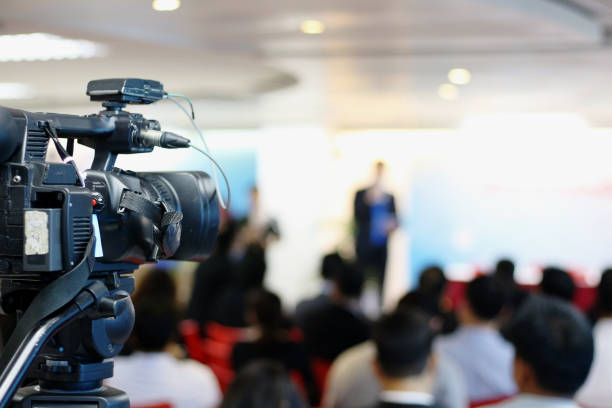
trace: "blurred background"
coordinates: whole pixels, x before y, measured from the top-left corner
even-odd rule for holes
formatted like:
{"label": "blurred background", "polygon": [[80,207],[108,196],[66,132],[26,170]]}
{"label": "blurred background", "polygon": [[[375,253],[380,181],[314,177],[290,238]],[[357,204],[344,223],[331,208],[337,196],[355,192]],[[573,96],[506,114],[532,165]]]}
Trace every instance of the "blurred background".
{"label": "blurred background", "polygon": [[[278,293],[289,307],[319,289],[318,269],[322,255],[337,250],[350,255],[353,250],[353,196],[372,181],[374,161],[386,162],[385,186],[395,197],[400,226],[390,237],[385,296],[389,305],[415,283],[419,270],[434,262],[444,267],[450,280],[465,280],[492,267],[501,256],[515,260],[519,283],[538,283],[543,265],[564,265],[581,285],[597,285],[602,268],[612,263],[612,131],[610,66],[612,62],[612,0],[314,0],[306,1],[130,0],[83,1],[75,0],[3,0],[0,18],[0,104],[27,110],[85,114],[101,110],[84,95],[88,80],[115,77],[141,77],[161,81],[167,91],[190,96],[210,147],[229,176],[233,197],[231,216],[239,220],[252,209],[251,189],[257,185],[260,211],[276,221],[281,237],[267,247],[266,285]],[[135,170],[211,169],[197,152],[158,151],[153,154],[120,157],[118,167]],[[130,110],[159,120],[164,128],[195,138],[187,118],[169,101],[149,106],[133,106]],[[194,264],[178,264],[184,297],[188,296]],[[89,166],[93,153],[82,147],[76,154],[81,169]]]}

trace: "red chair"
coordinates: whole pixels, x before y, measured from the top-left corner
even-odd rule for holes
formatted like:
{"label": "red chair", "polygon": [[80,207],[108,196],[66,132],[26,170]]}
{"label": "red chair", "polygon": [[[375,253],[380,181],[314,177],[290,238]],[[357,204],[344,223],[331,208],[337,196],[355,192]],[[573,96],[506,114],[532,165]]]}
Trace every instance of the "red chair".
{"label": "red chair", "polygon": [[332,363],[326,360],[316,358],[311,361],[311,368],[317,388],[319,391],[319,396],[322,400],[325,390],[326,380],[330,370]]}
{"label": "red chair", "polygon": [[231,362],[231,356],[233,348],[236,343],[246,338],[246,330],[242,328],[229,327],[213,322],[206,323],[205,329],[206,337],[202,337],[198,323],[191,320],[187,320],[180,323],[179,329],[190,357],[209,366],[217,378],[222,391],[225,392],[234,377],[234,373]]}
{"label": "red chair", "polygon": [[244,328],[240,328],[225,326],[215,322],[208,322],[205,326],[206,337],[217,340],[221,342],[234,344],[245,339],[246,332]]}
{"label": "red chair", "polygon": [[158,403],[160,404],[149,405],[143,406],[131,405],[131,408],[173,408],[171,404],[165,403]]}
{"label": "red chair", "polygon": [[197,361],[204,362],[205,358],[202,348],[202,338],[198,322],[191,320],[183,320],[179,326],[179,330],[188,353],[189,357]]}

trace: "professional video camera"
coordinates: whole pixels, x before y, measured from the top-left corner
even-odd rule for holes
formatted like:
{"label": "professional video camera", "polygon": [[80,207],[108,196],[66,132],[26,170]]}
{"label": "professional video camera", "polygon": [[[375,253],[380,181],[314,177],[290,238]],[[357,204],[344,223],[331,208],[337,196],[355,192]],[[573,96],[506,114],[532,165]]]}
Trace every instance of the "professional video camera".
{"label": "professional video camera", "polygon": [[[125,393],[102,385],[102,379],[112,377],[113,366],[112,357],[118,353],[134,326],[134,310],[129,296],[134,287],[132,272],[140,264],[165,259],[200,261],[210,253],[217,235],[219,222],[218,183],[202,172],[155,172],[137,173],[114,168],[116,155],[151,152],[154,146],[168,148],[193,147],[189,140],[173,133],[161,131],[159,122],[122,110],[128,104],[149,104],[169,96],[158,81],[131,79],[92,80],[86,89],[91,101],[103,101],[104,110],[97,114],[83,116],[28,112],[0,107],[0,274],[3,312],[18,314],[17,325],[0,358],[0,406],[49,407],[69,406],[90,407],[130,407]],[[96,150],[91,169],[81,175],[72,157],[75,141]],[[52,163],[45,161],[49,140],[54,145],[64,163]],[[35,384],[18,390],[25,378]],[[67,138],[66,148],[60,143],[59,138]]]}

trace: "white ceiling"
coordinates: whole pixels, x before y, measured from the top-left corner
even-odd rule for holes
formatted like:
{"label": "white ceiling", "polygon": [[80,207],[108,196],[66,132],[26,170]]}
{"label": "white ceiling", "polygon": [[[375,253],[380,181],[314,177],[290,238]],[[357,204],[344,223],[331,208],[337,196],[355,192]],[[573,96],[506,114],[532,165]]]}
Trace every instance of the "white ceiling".
{"label": "white ceiling", "polygon": [[[48,32],[71,38],[89,39],[108,45],[110,52],[104,58],[42,62],[0,63],[0,82],[25,82],[35,86],[39,96],[34,100],[0,101],[4,105],[59,111],[83,110],[85,84],[90,79],[120,76],[137,76],[161,80],[168,89],[193,96],[201,114],[198,118],[204,126],[240,127],[282,123],[317,122],[336,128],[385,127],[454,127],[468,114],[487,112],[578,112],[595,126],[612,126],[612,52],[609,35],[612,24],[612,0],[249,0],[183,0],[179,11],[159,13],[151,9],[151,0],[27,0],[3,0],[0,18],[0,33]],[[437,87],[445,81],[449,69],[460,66],[472,71],[472,84],[461,87],[458,100],[445,102],[437,96]],[[298,28],[303,19],[320,19],[328,29],[321,35],[304,35]]]}

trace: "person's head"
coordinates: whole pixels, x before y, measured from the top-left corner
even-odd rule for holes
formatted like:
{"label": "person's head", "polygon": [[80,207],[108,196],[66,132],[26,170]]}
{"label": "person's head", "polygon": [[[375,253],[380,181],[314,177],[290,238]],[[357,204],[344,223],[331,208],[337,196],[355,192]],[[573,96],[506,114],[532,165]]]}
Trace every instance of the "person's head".
{"label": "person's head", "polygon": [[381,160],[375,162],[374,166],[375,176],[375,181],[379,181],[383,178],[385,170],[385,163]]}
{"label": "person's head", "polygon": [[501,259],[497,262],[494,274],[494,276],[504,281],[514,281],[514,277],[515,267],[514,263],[508,259]]}
{"label": "person's head", "polygon": [[134,304],[142,303],[146,303],[150,301],[160,303],[169,304],[174,307],[176,300],[176,285],[169,272],[161,268],[156,267],[144,273],[138,283],[137,289],[132,298]]}
{"label": "person's head", "polygon": [[265,253],[263,247],[258,244],[249,244],[242,258],[238,263],[234,265],[234,281],[236,284],[244,289],[250,289],[262,287],[264,281],[266,268]]}
{"label": "person's head", "polygon": [[599,313],[606,316],[612,316],[612,269],[606,269],[603,273],[597,290],[598,292],[598,303]]}
{"label": "person's head", "polygon": [[339,270],[344,267],[344,262],[342,258],[338,252],[334,252],[328,254],[323,257],[321,267],[321,275],[324,280],[333,280],[336,275],[337,275]]}
{"label": "person's head", "polygon": [[548,295],[560,298],[567,301],[572,301],[576,289],[575,284],[572,278],[565,270],[555,267],[548,267],[543,270],[542,279],[539,286],[541,292]]}
{"label": "person's head", "polygon": [[305,404],[286,371],[281,364],[269,361],[259,360],[244,367],[236,376],[226,393],[220,408],[306,408]]}
{"label": "person's head", "polygon": [[256,205],[259,199],[259,191],[257,186],[255,185],[250,188],[249,193],[251,204],[252,205]]}
{"label": "person's head", "polygon": [[364,281],[364,276],[362,270],[357,265],[349,263],[345,263],[343,267],[339,268],[334,280],[335,287],[334,296],[336,299],[341,300],[354,299],[360,297]]}
{"label": "person's head", "polygon": [[227,256],[230,249],[238,232],[238,222],[229,218],[221,224],[218,236],[216,242],[216,247],[214,255],[223,256]]}
{"label": "person's head", "polygon": [[467,284],[465,292],[465,302],[459,309],[458,316],[462,324],[485,324],[495,319],[499,314],[503,308],[505,299],[499,282],[492,277],[487,275],[477,277]]}
{"label": "person's head", "polygon": [[403,310],[399,309],[394,312],[384,316],[375,324],[372,337],[376,346],[376,354],[375,371],[384,388],[385,383],[428,377],[434,372],[431,356],[434,334],[430,326],[430,320],[428,316],[414,310]]}
{"label": "person's head", "polygon": [[255,289],[248,293],[246,301],[246,319],[248,323],[260,329],[262,339],[270,339],[275,337],[278,331],[284,326],[285,320],[282,309],[282,304],[280,298],[274,293],[264,289]]}
{"label": "person's head", "polygon": [[418,289],[425,294],[434,296],[438,298],[441,296],[445,288],[446,288],[447,280],[442,269],[438,265],[433,265],[424,269],[421,273],[419,280],[419,284]]}
{"label": "person's head", "polygon": [[515,349],[514,377],[520,391],[524,392],[569,397],[573,396],[586,380],[593,360],[594,346],[591,328],[585,317],[569,303],[557,298],[541,295],[535,295],[528,299],[501,332]]}

